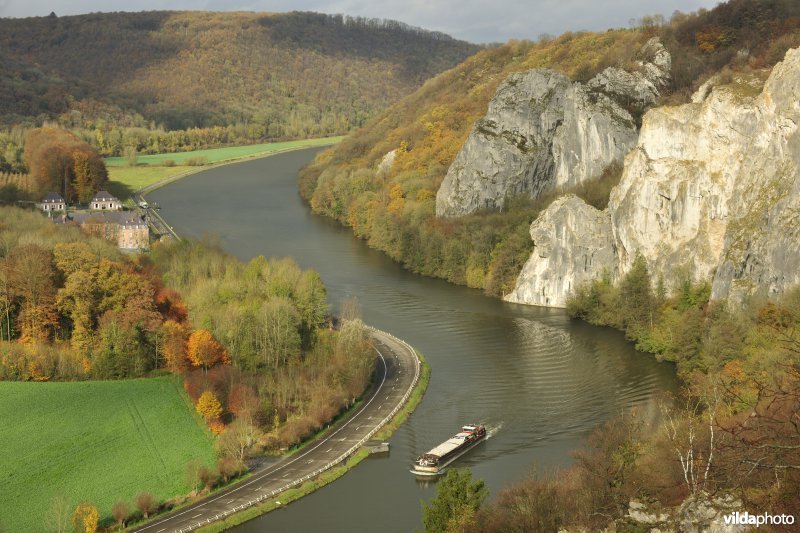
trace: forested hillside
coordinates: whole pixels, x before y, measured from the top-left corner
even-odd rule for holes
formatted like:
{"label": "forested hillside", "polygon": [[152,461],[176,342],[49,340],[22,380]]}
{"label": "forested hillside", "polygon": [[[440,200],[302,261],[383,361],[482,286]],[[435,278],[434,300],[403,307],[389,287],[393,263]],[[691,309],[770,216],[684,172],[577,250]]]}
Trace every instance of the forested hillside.
{"label": "forested hillside", "polygon": [[[657,35],[673,57],[671,86],[661,95],[662,103],[687,102],[693,90],[714,73],[721,72],[722,77],[769,68],[782,58],[787,49],[800,44],[800,4],[783,0],[733,0],[712,10],[689,14],[676,13],[668,23],[660,17],[645,17],[636,28],[598,33],[570,33],[537,43],[514,42],[476,54],[457,67],[426,83],[422,88],[382,113],[338,146],[322,154],[301,175],[300,190],[316,212],[328,215],[353,228],[355,233],[414,271],[482,289],[498,296],[511,290],[532,245],[528,233],[531,221],[555,196],[540,197],[535,203],[524,197],[512,198],[500,212],[479,213],[455,219],[436,219],[434,197],[449,167],[477,119],[483,116],[499,84],[511,74],[545,66],[565,74],[575,81],[585,81],[609,66],[635,69],[636,53],[647,39]],[[596,207],[603,208],[622,169],[612,168],[596,182],[573,191]],[[386,153],[394,152],[381,166]]]}
{"label": "forested hillside", "polygon": [[342,133],[351,129],[420,85],[424,81],[475,52],[478,46],[395,22],[308,13],[273,14],[186,12],[139,12],[0,20],[0,121],[9,124],[42,117],[63,119],[85,127],[102,120],[120,126],[162,125],[168,129],[246,124],[271,138]]}

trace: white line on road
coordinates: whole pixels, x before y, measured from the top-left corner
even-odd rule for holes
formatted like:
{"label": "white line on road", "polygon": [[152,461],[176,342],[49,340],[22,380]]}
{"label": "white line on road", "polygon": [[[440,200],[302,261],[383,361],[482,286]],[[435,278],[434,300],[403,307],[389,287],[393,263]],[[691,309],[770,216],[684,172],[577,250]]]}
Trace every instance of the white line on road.
{"label": "white line on road", "polygon": [[[376,397],[386,382],[388,371],[386,360],[382,353],[376,349],[376,351],[383,362],[384,370],[381,381],[372,397],[347,421],[340,427],[327,437],[300,455],[285,463],[278,465],[273,469],[268,469],[260,473],[255,473],[250,480],[240,484],[231,489],[229,493],[240,491],[245,489],[250,485],[259,481],[263,481],[269,475],[289,466],[320,447],[325,443],[329,441],[334,441],[333,437],[342,431],[354,421],[356,417],[366,410]],[[165,523],[187,513],[205,506],[224,497],[221,495],[198,504],[195,508],[180,512],[148,525],[144,526],[136,531],[143,531],[155,526]],[[349,440],[346,438],[339,438],[340,443]],[[192,519],[203,515],[202,514],[191,517]],[[361,429],[359,425],[356,430]],[[288,477],[288,472],[284,477]]]}

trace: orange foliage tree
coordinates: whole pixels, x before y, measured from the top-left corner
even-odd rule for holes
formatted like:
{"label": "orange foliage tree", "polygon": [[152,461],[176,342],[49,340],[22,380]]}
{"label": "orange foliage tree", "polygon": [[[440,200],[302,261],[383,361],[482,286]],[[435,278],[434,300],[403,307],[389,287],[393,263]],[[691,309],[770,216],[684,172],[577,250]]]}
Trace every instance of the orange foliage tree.
{"label": "orange foliage tree", "polygon": [[60,192],[68,202],[87,201],[108,182],[107,170],[102,159],[92,147],[68,131],[54,128],[38,128],[30,130],[26,138],[23,158],[33,179],[34,187],[39,196],[51,190]]}
{"label": "orange foliage tree", "polygon": [[190,334],[187,344],[187,354],[192,365],[199,367],[203,367],[205,371],[210,367],[218,363],[228,361],[228,355],[225,349],[214,337],[208,330],[203,329],[199,329]]}
{"label": "orange foliage tree", "polygon": [[162,326],[163,342],[163,353],[167,369],[175,373],[185,371],[187,364],[187,341],[189,336],[186,326],[173,320],[166,320]]}
{"label": "orange foliage tree", "polygon": [[214,393],[208,389],[202,394],[198,400],[196,407],[197,412],[208,421],[218,420],[223,411],[221,404]]}

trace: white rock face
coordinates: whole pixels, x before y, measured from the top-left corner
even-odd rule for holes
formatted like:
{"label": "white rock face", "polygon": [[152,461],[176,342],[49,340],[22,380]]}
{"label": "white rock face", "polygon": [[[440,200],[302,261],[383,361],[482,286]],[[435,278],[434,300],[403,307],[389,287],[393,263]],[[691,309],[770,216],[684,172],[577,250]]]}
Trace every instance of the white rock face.
{"label": "white rock face", "polygon": [[[775,66],[760,95],[751,97],[752,86],[715,86],[707,97],[686,105],[653,109],[645,115],[637,146],[626,158],[621,182],[612,192],[608,210],[615,252],[614,263],[617,276],[628,270],[638,252],[646,258],[651,272],[661,274],[668,285],[678,271],[691,274],[696,279],[712,280],[712,297],[738,300],[753,294],[776,296],[800,281],[800,69],[800,50],[789,50],[784,61]],[[556,274],[541,269],[531,276],[530,262],[540,262],[535,250],[517,282],[515,302],[561,306],[568,293],[550,294],[548,303],[532,295],[542,285],[545,276],[553,278]],[[572,250],[564,250],[557,268],[569,272],[582,264],[584,249],[578,240]],[[602,274],[597,267],[593,273],[584,273],[584,279]],[[567,290],[571,283],[562,283],[559,290]],[[539,217],[550,216],[552,206]],[[585,208],[579,207],[580,216],[585,217]],[[538,227],[539,219],[531,227]]]}
{"label": "white rock face", "polygon": [[611,229],[611,220],[607,211],[600,212],[575,195],[566,195],[553,202],[531,226],[530,232],[534,245],[534,250],[518,279],[515,290],[505,297],[507,301],[554,307],[564,307],[568,296],[577,285],[592,280],[597,273],[607,269],[610,273],[617,268]]}
{"label": "white rock face", "polygon": [[477,122],[464,145],[449,169],[437,194],[436,212],[439,217],[463,216],[480,209],[501,209],[507,197],[526,194],[534,198],[557,187],[569,187],[598,177],[610,163],[622,160],[637,141],[637,122],[627,109],[639,113],[655,102],[661,88],[669,80],[670,55],[655,37],[643,47],[641,53],[648,61],[639,63],[638,71],[630,72],[614,67],[607,68],[586,84],[574,83],[564,76],[548,69],[537,69],[512,75],[501,84],[490,104],[486,116]]}
{"label": "white rock face", "polygon": [[621,162],[627,153],[635,146],[638,136],[633,117],[603,93],[592,93],[582,84],[574,84],[566,93],[563,123],[558,127],[552,141],[552,154],[555,166],[555,171],[553,176],[541,190],[549,190],[555,187],[571,187],[599,176],[613,161]]}
{"label": "white rock face", "polygon": [[511,74],[499,87],[489,106],[488,114],[475,124],[470,135],[450,167],[437,196],[436,204],[437,216],[458,216],[486,208],[496,209],[501,207],[507,196],[526,192],[534,196],[539,194],[542,184],[552,176],[554,167],[551,149],[553,135],[557,127],[563,120],[564,97],[572,82],[565,76],[549,69],[535,69],[527,72]]}

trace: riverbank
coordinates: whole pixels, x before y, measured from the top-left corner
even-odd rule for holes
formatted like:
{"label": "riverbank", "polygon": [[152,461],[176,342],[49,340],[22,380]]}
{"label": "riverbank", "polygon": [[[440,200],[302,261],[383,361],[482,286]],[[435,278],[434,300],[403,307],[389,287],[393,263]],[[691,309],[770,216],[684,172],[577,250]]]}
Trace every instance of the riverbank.
{"label": "riverbank", "polygon": [[[413,458],[435,445],[453,428],[469,421],[481,421],[498,429],[490,440],[458,463],[470,468],[493,492],[518,479],[534,460],[545,469],[571,462],[570,454],[598,422],[634,405],[644,414],[657,408],[651,400],[662,391],[674,388],[674,371],[636,352],[620,333],[569,319],[564,311],[516,305],[485,297],[478,291],[411,274],[331,220],[311,214],[297,194],[296,170],[319,152],[310,149],[204,172],[149,194],[147,199],[161,204],[162,213],[182,236],[212,234],[225,249],[246,261],[259,254],[296,257],[298,264],[319,270],[334,308],[354,296],[372,325],[400,336],[426,355],[436,370],[420,407],[394,434],[390,457],[365,462],[332,485],[281,510],[236,528],[237,533],[253,533],[266,529],[282,531],[332,530],[353,531],[368,523],[392,533],[415,530],[420,525],[420,500],[432,498],[436,484],[421,484],[407,473]],[[198,211],[206,211],[214,216],[198,216]]]}
{"label": "riverbank", "polygon": [[[272,498],[253,507],[231,515],[219,522],[203,527],[198,530],[203,533],[215,533],[226,530],[245,523],[277,509],[282,508],[295,501],[335,481],[359,464],[370,455],[368,450],[361,448],[344,463],[323,473],[317,478],[307,481],[298,487],[287,490],[278,497]],[[430,367],[421,352],[415,351],[420,361],[420,377],[417,384],[405,404],[373,437],[379,440],[388,440],[399,426],[410,416],[422,400],[430,380]]]}
{"label": "riverbank", "polygon": [[181,178],[213,168],[229,164],[261,158],[281,153],[309,148],[330,146],[341,141],[343,136],[294,141],[230,147],[142,156],[137,156],[135,165],[129,165],[124,157],[114,157],[105,159],[109,174],[108,190],[124,201],[136,193],[144,194]]}
{"label": "riverbank", "polygon": [[[426,366],[413,348],[390,334],[370,328],[375,349],[380,361],[377,386],[372,389],[360,408],[342,421],[322,439],[316,439],[304,452],[292,454],[269,466],[253,472],[247,480],[217,492],[212,496],[134,530],[137,531],[188,531],[227,518],[241,523],[285,503],[287,498],[292,501],[317,489],[338,478],[363,459],[362,446],[398,415],[405,417],[421,399],[430,371],[422,369]],[[244,518],[231,518],[245,510]],[[414,403],[409,405],[413,395]]]}

